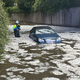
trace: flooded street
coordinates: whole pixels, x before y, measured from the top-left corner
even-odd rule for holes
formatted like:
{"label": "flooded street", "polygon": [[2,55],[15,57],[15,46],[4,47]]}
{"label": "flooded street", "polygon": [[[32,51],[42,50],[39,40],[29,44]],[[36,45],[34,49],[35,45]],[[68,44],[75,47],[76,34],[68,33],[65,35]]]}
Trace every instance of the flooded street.
{"label": "flooded street", "polygon": [[80,28],[71,28],[67,27],[51,26],[61,37],[62,39],[62,43],[56,44],[38,44],[32,40],[28,37],[29,35],[29,33],[30,29],[35,25],[21,25],[21,29],[20,33],[21,37],[19,38],[15,38],[13,34],[12,25],[9,25],[8,27],[11,33],[10,36],[10,40],[8,44],[6,45],[5,46],[5,51],[6,51],[3,55],[3,56],[0,61],[0,80],[80,80]]}

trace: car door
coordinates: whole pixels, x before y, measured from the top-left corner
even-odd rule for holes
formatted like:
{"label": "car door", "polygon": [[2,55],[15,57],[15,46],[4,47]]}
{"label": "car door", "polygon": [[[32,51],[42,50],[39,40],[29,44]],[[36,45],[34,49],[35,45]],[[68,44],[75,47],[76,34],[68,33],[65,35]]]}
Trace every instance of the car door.
{"label": "car door", "polygon": [[35,30],[37,29],[33,28],[30,32],[30,37],[34,40],[36,40]]}

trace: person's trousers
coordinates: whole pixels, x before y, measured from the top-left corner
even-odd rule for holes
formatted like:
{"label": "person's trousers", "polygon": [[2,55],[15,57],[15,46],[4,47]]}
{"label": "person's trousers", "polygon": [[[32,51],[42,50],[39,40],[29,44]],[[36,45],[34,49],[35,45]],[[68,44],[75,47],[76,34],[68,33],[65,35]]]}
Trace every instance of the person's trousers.
{"label": "person's trousers", "polygon": [[19,30],[14,30],[14,33],[15,37],[20,37]]}

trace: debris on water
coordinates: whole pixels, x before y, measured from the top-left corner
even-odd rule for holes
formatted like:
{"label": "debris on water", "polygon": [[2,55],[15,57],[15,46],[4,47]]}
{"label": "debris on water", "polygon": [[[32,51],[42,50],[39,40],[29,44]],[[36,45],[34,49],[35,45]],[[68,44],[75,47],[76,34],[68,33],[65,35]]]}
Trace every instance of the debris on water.
{"label": "debris on water", "polygon": [[[79,35],[80,29],[74,28],[68,28],[70,27],[64,28],[66,27],[50,26],[55,30],[56,30],[61,37],[62,39],[62,43],[58,44],[38,44],[30,39],[29,36],[29,31],[33,26],[28,25],[24,25],[20,27],[22,28],[20,32],[21,36],[20,38],[15,38],[13,32],[10,36],[10,40],[9,43],[5,45],[5,51],[7,51],[3,54],[1,55],[3,56],[0,61],[0,80],[80,80],[80,47],[80,33]],[[12,27],[12,25],[8,27],[11,31],[11,32],[13,31],[11,27]],[[73,32],[75,33],[72,33]]]}

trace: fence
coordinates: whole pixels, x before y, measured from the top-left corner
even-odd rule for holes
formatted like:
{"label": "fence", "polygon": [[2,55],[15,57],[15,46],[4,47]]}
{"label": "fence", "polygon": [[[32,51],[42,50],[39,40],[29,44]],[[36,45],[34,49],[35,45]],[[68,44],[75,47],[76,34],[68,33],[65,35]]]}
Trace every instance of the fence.
{"label": "fence", "polygon": [[63,26],[74,26],[79,27],[80,25],[80,7],[75,7],[73,8],[61,10],[55,14],[51,15],[50,14],[36,13],[29,13],[31,14],[27,13],[26,14],[24,13],[12,13],[10,17],[10,20],[13,21],[19,20],[20,21],[29,23],[33,23],[46,24],[60,25]]}

